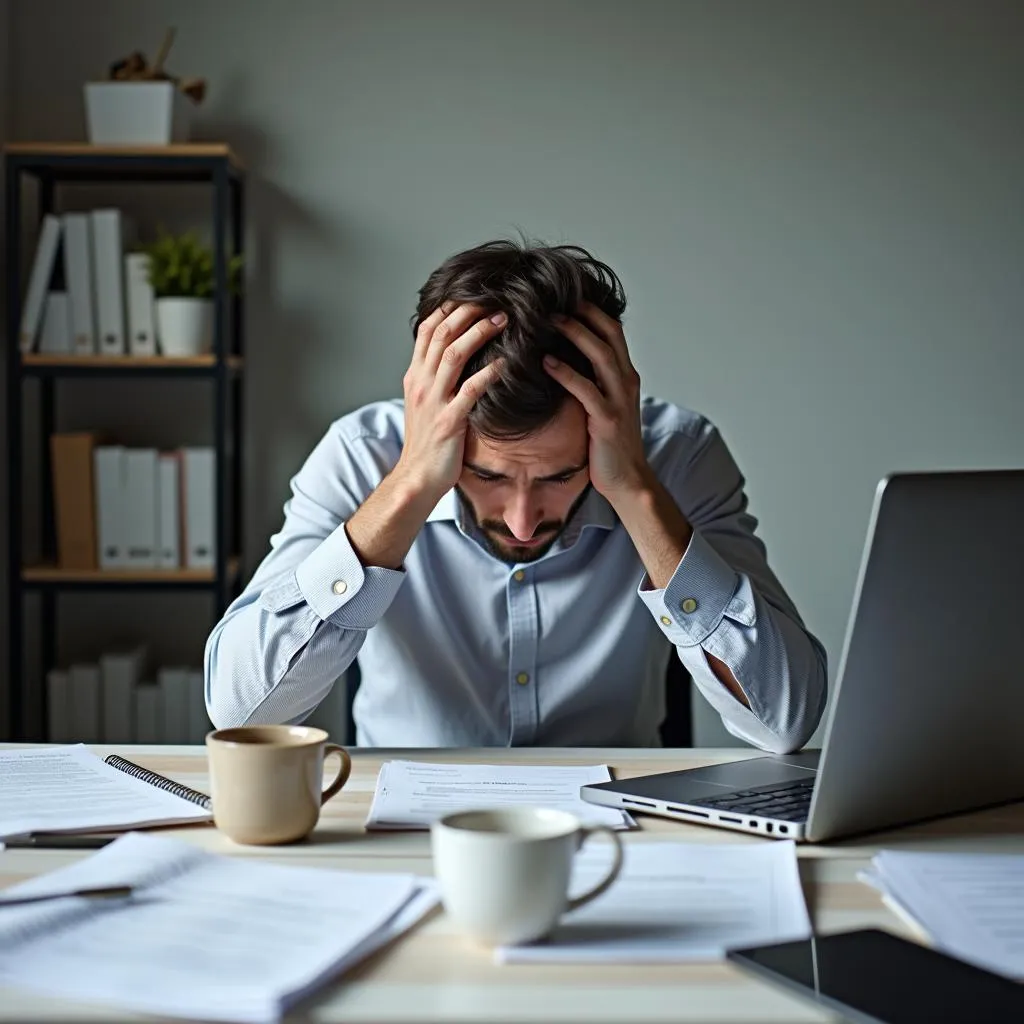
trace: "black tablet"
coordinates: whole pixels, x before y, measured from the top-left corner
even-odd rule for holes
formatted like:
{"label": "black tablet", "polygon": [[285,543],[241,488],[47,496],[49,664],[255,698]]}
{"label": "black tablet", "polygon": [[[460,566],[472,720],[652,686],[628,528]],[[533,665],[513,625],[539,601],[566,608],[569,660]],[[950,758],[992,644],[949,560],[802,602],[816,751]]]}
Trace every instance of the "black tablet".
{"label": "black tablet", "polygon": [[1003,1024],[1024,1023],[1024,985],[879,929],[864,929],[801,941],[727,951],[727,958],[741,967],[810,998],[860,1024]]}

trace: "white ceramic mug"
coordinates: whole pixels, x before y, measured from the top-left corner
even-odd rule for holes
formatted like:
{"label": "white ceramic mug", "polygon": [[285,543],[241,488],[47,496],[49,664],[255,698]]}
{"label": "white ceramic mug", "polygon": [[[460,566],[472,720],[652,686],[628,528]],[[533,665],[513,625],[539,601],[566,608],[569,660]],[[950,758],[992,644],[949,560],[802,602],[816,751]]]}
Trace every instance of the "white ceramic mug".
{"label": "white ceramic mug", "polygon": [[[599,896],[616,880],[622,868],[623,852],[620,837],[606,825],[587,826],[569,812],[543,808],[511,807],[499,809],[460,812],[440,818],[430,826],[433,862],[446,912],[462,931],[487,946],[524,943],[541,939],[553,929],[564,912],[575,909]],[[606,833],[615,844],[614,862],[604,879],[587,892],[571,898],[568,893],[573,857],[584,841],[596,833]]]}

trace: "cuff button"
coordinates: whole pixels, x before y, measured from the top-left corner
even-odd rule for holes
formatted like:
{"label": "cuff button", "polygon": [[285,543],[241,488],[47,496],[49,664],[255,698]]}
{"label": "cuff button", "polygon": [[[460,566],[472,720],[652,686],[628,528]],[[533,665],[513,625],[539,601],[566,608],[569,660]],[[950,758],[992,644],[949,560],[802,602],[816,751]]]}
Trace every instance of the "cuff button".
{"label": "cuff button", "polygon": [[334,594],[339,596],[343,594],[347,591],[347,585],[345,581],[341,580],[338,580],[333,583],[332,588]]}
{"label": "cuff button", "polygon": [[684,599],[680,602],[680,606],[683,612],[687,614],[693,613],[698,608],[698,603],[692,596]]}

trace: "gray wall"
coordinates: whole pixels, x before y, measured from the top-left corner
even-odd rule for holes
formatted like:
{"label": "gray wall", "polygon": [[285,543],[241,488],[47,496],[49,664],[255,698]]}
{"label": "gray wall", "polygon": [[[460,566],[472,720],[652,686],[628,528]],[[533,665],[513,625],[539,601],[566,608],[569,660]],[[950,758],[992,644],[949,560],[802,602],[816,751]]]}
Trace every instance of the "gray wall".
{"label": "gray wall", "polygon": [[[234,141],[253,170],[247,567],[251,570],[279,521],[289,477],[332,418],[365,401],[398,393],[411,342],[407,326],[417,287],[451,251],[512,231],[586,245],[619,270],[630,298],[627,328],[633,356],[650,390],[706,412],[719,424],[743,467],[774,565],[830,654],[834,676],[875,482],[893,468],[1020,465],[1024,456],[1022,181],[1024,177],[1024,5],[1014,2],[760,2],[384,2],[241,0],[139,4],[125,0],[13,0],[16,138],[82,138],[81,82],[135,47],[153,52],[166,22],[178,27],[171,69],[211,79],[198,134]],[[113,410],[112,392],[66,396],[67,422],[105,422],[157,442],[200,433],[205,406],[169,388]],[[165,642],[187,635],[176,604],[157,607],[174,625]],[[714,743],[724,733],[706,722],[698,739]]]}

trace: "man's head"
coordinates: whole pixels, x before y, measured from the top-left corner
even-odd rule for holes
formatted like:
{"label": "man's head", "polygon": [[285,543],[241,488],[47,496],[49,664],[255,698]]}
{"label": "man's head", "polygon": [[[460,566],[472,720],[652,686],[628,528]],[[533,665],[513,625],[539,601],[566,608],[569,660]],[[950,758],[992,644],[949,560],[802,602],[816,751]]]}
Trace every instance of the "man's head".
{"label": "man's head", "polygon": [[430,276],[420,292],[413,330],[444,302],[478,304],[484,316],[501,311],[509,318],[504,330],[469,359],[458,384],[500,356],[504,362],[502,374],[470,412],[463,471],[457,488],[495,555],[509,562],[532,561],[548,550],[586,494],[589,485],[587,417],[583,409],[543,368],[543,356],[550,353],[590,380],[596,376],[588,358],[551,323],[555,314],[574,316],[582,302],[590,302],[611,317],[620,320],[626,304],[622,285],[613,271],[580,247],[527,245],[508,241],[492,241],[452,256]]}

